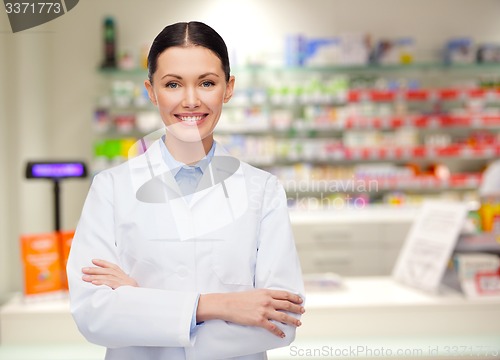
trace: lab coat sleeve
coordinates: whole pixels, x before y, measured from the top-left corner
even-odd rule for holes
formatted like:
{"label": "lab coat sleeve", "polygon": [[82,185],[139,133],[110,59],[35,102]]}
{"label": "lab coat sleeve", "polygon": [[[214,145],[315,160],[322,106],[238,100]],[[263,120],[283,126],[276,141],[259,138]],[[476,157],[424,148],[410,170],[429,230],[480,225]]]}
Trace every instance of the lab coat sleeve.
{"label": "lab coat sleeve", "polygon": [[130,346],[191,346],[190,325],[197,294],[127,286],[122,286],[114,290],[106,286],[95,286],[82,280],[82,267],[92,266],[91,260],[95,258],[103,259],[121,266],[119,252],[115,244],[114,217],[114,204],[113,177],[109,172],[103,172],[95,177],[89,191],[73,241],[67,266],[67,270],[70,293],[70,304],[73,317],[81,333],[91,342],[111,348]]}
{"label": "lab coat sleeve", "polygon": [[[285,290],[300,296],[305,300],[304,288],[299,260],[296,250],[290,222],[284,189],[272,175],[266,183],[262,208],[262,216],[260,226],[255,276],[255,288]],[[263,352],[272,349],[290,345],[295,337],[295,327],[276,322],[276,325],[287,335],[283,339],[260,327],[244,326],[219,320],[206,321],[197,331],[194,348],[187,349],[188,358],[203,359],[220,359],[241,356]],[[300,315],[293,314],[297,319]]]}

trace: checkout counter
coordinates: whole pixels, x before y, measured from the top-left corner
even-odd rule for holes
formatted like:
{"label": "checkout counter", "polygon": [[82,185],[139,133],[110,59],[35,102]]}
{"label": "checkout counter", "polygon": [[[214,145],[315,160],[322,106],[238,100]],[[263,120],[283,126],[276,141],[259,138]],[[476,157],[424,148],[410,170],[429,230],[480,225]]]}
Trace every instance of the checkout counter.
{"label": "checkout counter", "polygon": [[[341,358],[404,359],[462,359],[467,358],[500,359],[500,298],[467,299],[461,292],[444,287],[436,294],[427,293],[398,283],[390,275],[395,260],[417,211],[416,210],[398,211],[398,217],[389,212],[365,213],[355,217],[344,214],[291,214],[298,249],[306,279],[306,311],[294,343],[288,348],[276,349],[268,352],[269,359],[336,359]],[[79,333],[70,315],[67,296],[49,301],[26,301],[18,294],[0,309],[0,359],[23,360],[95,360],[104,358],[104,349],[88,343]],[[342,272],[344,277],[330,279],[325,283],[310,281],[309,273]]]}

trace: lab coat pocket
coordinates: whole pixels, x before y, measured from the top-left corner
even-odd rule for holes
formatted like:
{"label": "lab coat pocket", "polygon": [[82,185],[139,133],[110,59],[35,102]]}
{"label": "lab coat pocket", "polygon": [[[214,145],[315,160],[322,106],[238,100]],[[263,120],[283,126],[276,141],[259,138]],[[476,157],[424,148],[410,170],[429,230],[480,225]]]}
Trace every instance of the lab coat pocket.
{"label": "lab coat pocket", "polygon": [[179,279],[176,275],[180,268],[185,268],[186,260],[190,253],[190,249],[186,249],[190,244],[177,241],[155,240],[142,240],[126,248],[121,254],[127,273],[138,282],[141,287],[160,288],[171,289],[176,286]]}
{"label": "lab coat pocket", "polygon": [[168,203],[166,204],[141,204],[140,211],[137,211],[135,221],[140,238],[149,241],[179,241],[179,235],[176,222],[172,216],[172,211]]}
{"label": "lab coat pocket", "polygon": [[168,204],[136,204],[133,210],[127,217],[127,221],[121,221],[118,227],[117,244],[127,273],[137,281],[142,286],[157,288],[163,288],[168,280],[175,271],[179,257],[177,253],[179,251],[175,245],[179,240],[175,225],[172,223]]}
{"label": "lab coat pocket", "polygon": [[213,243],[212,256],[212,264],[213,270],[220,282],[225,285],[235,285],[253,288],[254,282],[254,269],[255,265],[250,252],[237,242],[235,241],[225,241],[216,241]]}

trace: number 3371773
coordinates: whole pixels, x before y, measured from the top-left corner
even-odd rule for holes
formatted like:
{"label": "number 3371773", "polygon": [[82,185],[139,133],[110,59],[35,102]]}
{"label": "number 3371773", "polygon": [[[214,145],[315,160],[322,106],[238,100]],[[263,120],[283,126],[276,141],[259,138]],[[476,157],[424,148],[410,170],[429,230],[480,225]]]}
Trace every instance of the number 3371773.
{"label": "number 3371773", "polygon": [[58,14],[62,11],[61,7],[61,3],[55,2],[39,2],[35,3],[21,2],[14,2],[10,3],[5,3],[6,12],[9,14],[40,14],[44,13],[47,14],[51,13]]}

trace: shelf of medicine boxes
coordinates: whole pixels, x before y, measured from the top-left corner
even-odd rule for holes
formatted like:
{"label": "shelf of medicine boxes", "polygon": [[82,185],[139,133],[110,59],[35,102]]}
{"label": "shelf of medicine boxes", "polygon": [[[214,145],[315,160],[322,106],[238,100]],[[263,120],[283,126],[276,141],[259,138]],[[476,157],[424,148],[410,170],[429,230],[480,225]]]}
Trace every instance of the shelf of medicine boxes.
{"label": "shelf of medicine boxes", "polygon": [[456,246],[454,250],[457,253],[475,253],[479,252],[484,253],[491,253],[495,254],[500,255],[500,229],[499,231],[495,231],[475,233],[470,233],[460,234],[459,239]]}
{"label": "shelf of medicine boxes", "polygon": [[[251,84],[268,81],[272,84],[267,101],[263,102],[257,85],[255,95],[251,91],[238,103],[251,105],[240,123],[233,121],[219,124],[219,131],[230,134],[245,134],[252,145],[258,144],[258,136],[271,143],[257,148],[276,148],[274,156],[255,157],[256,150],[249,147],[235,150],[241,156],[252,154],[247,160],[268,167],[284,181],[319,178],[320,185],[309,184],[308,188],[353,189],[360,181],[377,182],[376,190],[407,190],[425,192],[441,192],[445,190],[475,190],[480,185],[482,168],[490,160],[500,156],[500,137],[496,132],[500,127],[500,113],[498,106],[500,95],[500,80],[490,73],[500,73],[500,66],[496,64],[481,65],[473,64],[448,66],[441,64],[416,64],[412,65],[328,67],[324,68],[277,69],[255,68],[254,73],[262,76]],[[348,132],[373,132],[378,134],[409,129],[420,134],[439,132],[454,136],[455,140],[439,145],[425,144],[421,141],[388,145],[376,144],[349,146],[342,135]],[[376,86],[382,85],[365,75],[380,76],[417,74],[426,71],[427,80],[421,82],[429,88],[396,88],[392,90],[367,87],[366,83],[372,82]],[[431,175],[411,175],[403,165],[408,162],[423,164],[436,161],[450,163],[453,173],[442,178]],[[353,115],[349,108],[353,104],[360,107],[362,113],[366,104],[370,106],[389,103],[406,103],[414,107],[400,115],[387,114],[379,115]],[[348,88],[341,84],[342,78],[336,83],[327,77],[339,75],[363,74],[361,81],[350,81]],[[388,171],[372,168],[369,176],[358,165],[381,162],[395,165]],[[489,139],[462,139],[472,131],[478,131],[478,138],[485,136]],[[466,79],[471,76],[476,79],[479,74],[484,75],[479,85]],[[281,115],[279,109],[291,109],[295,117]],[[290,75],[308,83],[300,89]],[[235,136],[236,140],[228,140],[228,146],[245,144]],[[477,103],[490,104],[490,108],[477,110]],[[467,102],[473,103],[467,110],[456,106]],[[436,111],[436,103],[452,104],[452,108],[444,106]],[[431,108],[421,110],[421,104],[432,104]],[[402,81],[403,86],[415,86],[409,81]],[[269,111],[263,115],[258,112],[259,107]],[[454,81],[441,81],[444,76]],[[267,117],[267,121],[258,121],[260,117]],[[395,86],[385,82],[386,87]],[[273,118],[276,109],[277,119]],[[381,176],[376,174],[386,172]]]}
{"label": "shelf of medicine boxes", "polygon": [[[445,146],[420,146],[362,147],[350,148],[324,137],[333,132],[341,132],[347,130],[391,130],[407,128],[414,128],[422,131],[433,130],[468,129],[494,129],[499,127],[500,115],[496,112],[488,114],[483,113],[465,114],[407,114],[403,116],[383,116],[375,117],[345,116],[334,121],[320,119],[311,125],[298,122],[278,129],[271,127],[269,119],[262,119],[262,113],[256,112],[260,117],[256,127],[244,120],[240,126],[233,124],[225,126],[222,120],[218,131],[223,139],[228,133],[239,134],[247,139],[257,135],[256,142],[268,136],[269,143],[259,147],[265,149],[266,153],[259,157],[245,158],[244,154],[255,153],[250,149],[235,149],[235,153],[246,160],[260,166],[269,167],[271,171],[279,173],[286,172],[286,168],[300,163],[315,166],[332,166],[332,163],[378,161],[399,162],[441,158],[464,159],[490,159],[500,156],[500,146],[498,141],[478,144],[449,144]],[[494,102],[500,98],[500,90],[494,86],[487,88],[468,87],[464,88],[443,87],[445,88],[403,90],[351,89],[320,97],[309,97],[305,104],[285,93],[278,102],[265,90],[250,98],[233,98],[234,107],[269,109],[273,107],[322,106],[332,107],[355,103],[412,102],[460,101],[475,100]],[[376,66],[347,66],[312,68],[279,69],[252,67],[240,69],[242,74],[266,73],[270,71],[275,73],[300,74],[316,73],[329,74],[357,72],[365,73],[385,70],[389,72],[428,71],[453,71],[477,73],[483,71],[498,70],[498,65],[459,65],[447,66],[440,64],[414,64],[410,65]],[[481,176],[479,172],[454,173],[444,179],[426,175],[420,176],[409,176],[403,172],[404,176],[363,176],[364,180],[376,180],[380,189],[396,190],[413,189],[474,189],[479,185]],[[107,77],[114,79],[145,79],[146,70],[118,71],[101,71]],[[110,106],[110,113],[132,113],[154,109],[143,100],[140,107],[130,105]],[[300,151],[284,156],[280,155],[276,145],[287,148],[303,148],[303,141],[315,142],[314,152],[304,153]],[[333,179],[334,182],[349,181],[352,177],[348,179]],[[321,179],[323,184],[328,184],[332,179]],[[294,125],[301,125],[297,130]],[[318,146],[322,141],[324,146]],[[117,136],[124,136],[123,132]],[[233,144],[226,144],[231,148]]]}

